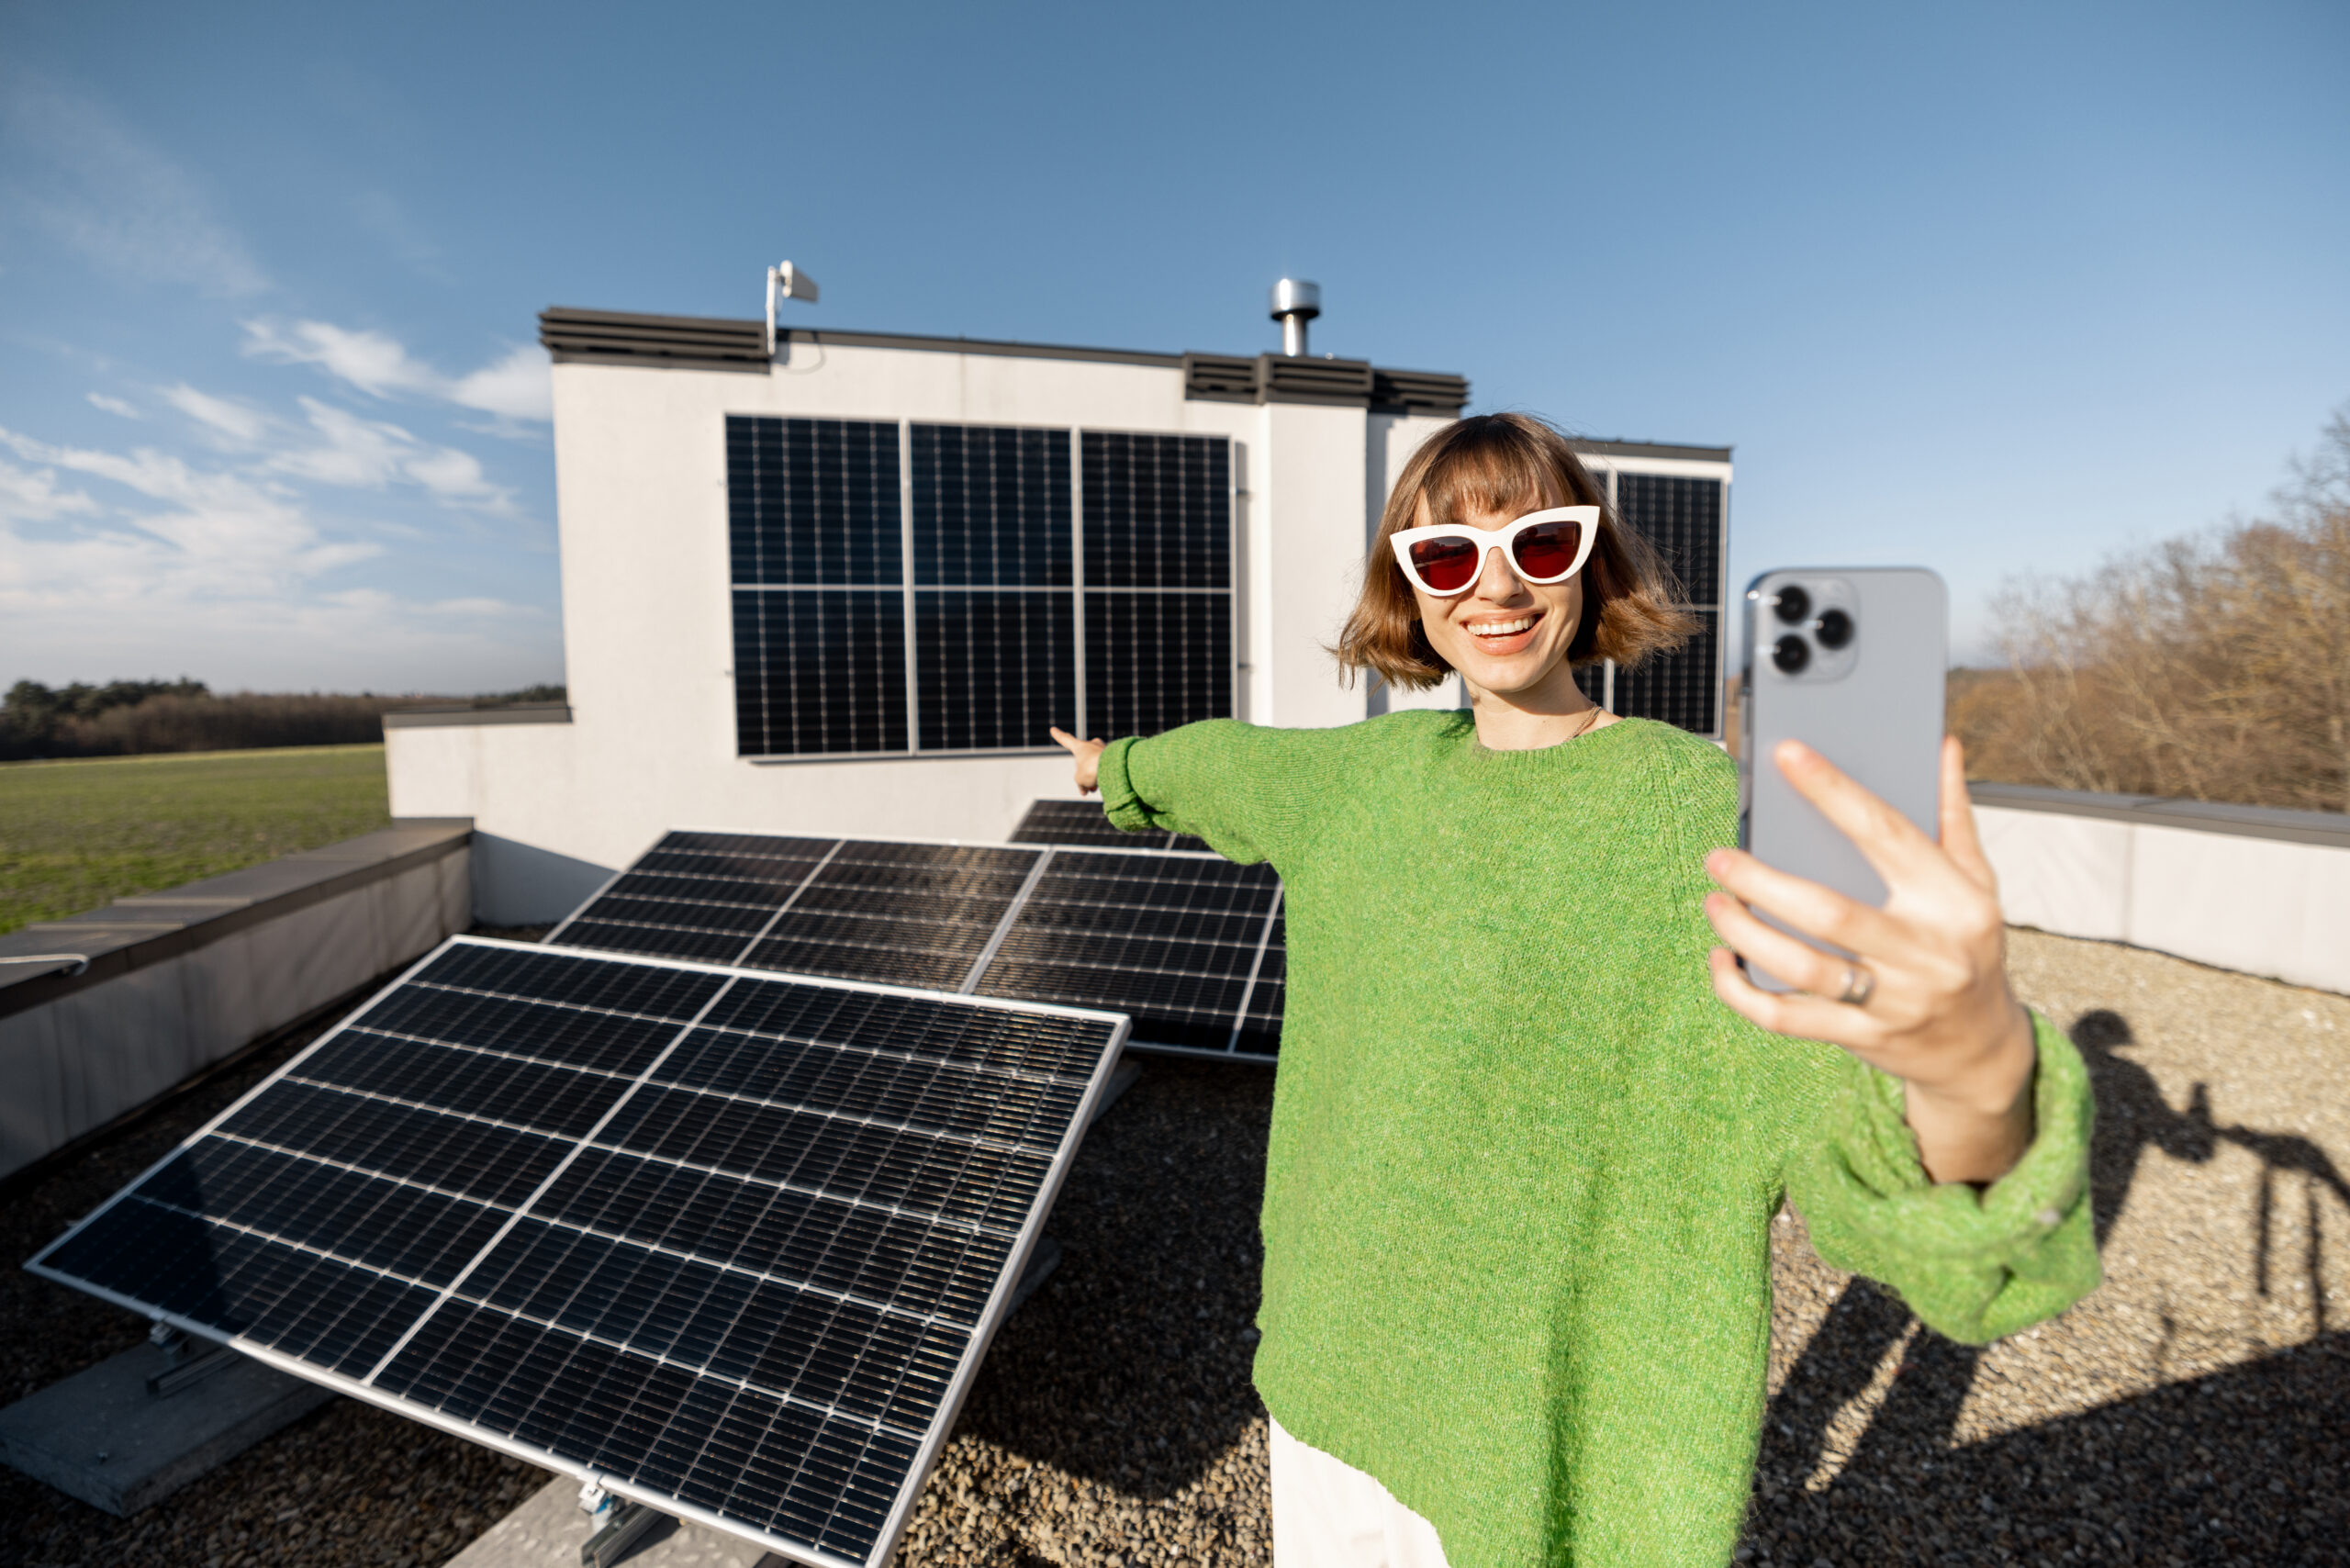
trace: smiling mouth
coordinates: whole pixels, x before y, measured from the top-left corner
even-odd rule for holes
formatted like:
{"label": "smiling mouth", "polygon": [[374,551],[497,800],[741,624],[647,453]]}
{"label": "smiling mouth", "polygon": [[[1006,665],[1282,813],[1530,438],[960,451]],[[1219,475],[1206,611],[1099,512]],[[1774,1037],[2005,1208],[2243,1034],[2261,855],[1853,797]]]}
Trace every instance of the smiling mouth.
{"label": "smiling mouth", "polygon": [[1515,641],[1529,633],[1544,616],[1538,611],[1507,618],[1464,624],[1464,629],[1478,644],[1494,646]]}

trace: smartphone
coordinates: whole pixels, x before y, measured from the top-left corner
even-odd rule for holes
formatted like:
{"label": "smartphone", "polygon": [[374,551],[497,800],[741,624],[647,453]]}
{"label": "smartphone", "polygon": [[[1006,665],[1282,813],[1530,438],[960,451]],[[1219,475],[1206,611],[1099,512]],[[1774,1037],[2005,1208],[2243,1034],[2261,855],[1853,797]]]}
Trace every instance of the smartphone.
{"label": "smartphone", "polygon": [[[1770,757],[1778,742],[1791,738],[1806,743],[1919,825],[1930,837],[1938,837],[1940,763],[1947,671],[1947,593],[1940,576],[1925,568],[1824,567],[1773,570],[1754,577],[1745,595],[1746,658],[1741,689],[1740,845],[1768,865],[1835,889],[1862,902],[1882,906],[1888,890],[1858,848],[1794,789]],[[1775,991],[1797,989],[1748,963],[1754,983]],[[1844,958],[1852,955],[1805,935],[1807,944]]]}

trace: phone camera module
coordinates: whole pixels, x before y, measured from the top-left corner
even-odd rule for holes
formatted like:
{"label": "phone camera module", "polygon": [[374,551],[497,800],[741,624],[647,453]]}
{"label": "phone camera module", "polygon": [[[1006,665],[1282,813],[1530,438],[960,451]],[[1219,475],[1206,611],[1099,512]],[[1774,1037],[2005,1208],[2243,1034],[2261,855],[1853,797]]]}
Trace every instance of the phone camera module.
{"label": "phone camera module", "polygon": [[1791,633],[1778,638],[1774,644],[1772,656],[1774,666],[1784,674],[1793,676],[1800,673],[1809,665],[1811,654],[1808,643],[1802,637]]}
{"label": "phone camera module", "polygon": [[1841,649],[1851,642],[1855,631],[1854,624],[1850,615],[1842,610],[1830,608],[1821,613],[1814,628],[1815,634],[1822,646],[1831,651]]}
{"label": "phone camera module", "polygon": [[1785,623],[1793,625],[1801,623],[1809,613],[1811,599],[1807,590],[1798,585],[1789,584],[1778,589],[1774,601],[1775,614]]}

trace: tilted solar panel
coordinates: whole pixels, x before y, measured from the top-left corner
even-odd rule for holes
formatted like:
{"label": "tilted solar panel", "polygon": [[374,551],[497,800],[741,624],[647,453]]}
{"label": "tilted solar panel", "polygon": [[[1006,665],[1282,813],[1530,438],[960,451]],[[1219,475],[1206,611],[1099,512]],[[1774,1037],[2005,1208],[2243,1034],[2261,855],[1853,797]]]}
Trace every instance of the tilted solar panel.
{"label": "tilted solar panel", "polygon": [[31,1271],[234,1345],[271,1364],[813,1564],[881,1564],[891,1551],[1032,1247],[1126,1030],[1121,1017],[461,938],[434,953],[35,1259]]}
{"label": "tilted solar panel", "polygon": [[1110,823],[1099,800],[1039,800],[1033,802],[1012,834],[1010,842],[1024,844],[1086,845],[1140,849],[1207,850],[1205,841],[1192,835],[1156,831],[1127,833]]}
{"label": "tilted solar panel", "polygon": [[1266,1019],[1253,1006],[1269,950],[1280,937],[1281,880],[1268,865],[1237,866],[1211,854],[1126,851],[1068,846],[1052,855],[974,988],[978,994],[1046,1002],[1077,997],[1134,1015],[1136,1043],[1166,1049],[1270,1058],[1278,1050],[1279,1013]]}
{"label": "tilted solar panel", "polygon": [[1270,1060],[1277,1052],[1285,967],[1279,879],[1268,866],[1237,866],[1211,853],[1064,845],[1040,846],[790,838],[700,832],[673,832],[547,936],[550,946],[664,955],[682,953],[746,968],[876,980],[1019,1000],[1111,1008],[1132,1014],[1134,1047]]}

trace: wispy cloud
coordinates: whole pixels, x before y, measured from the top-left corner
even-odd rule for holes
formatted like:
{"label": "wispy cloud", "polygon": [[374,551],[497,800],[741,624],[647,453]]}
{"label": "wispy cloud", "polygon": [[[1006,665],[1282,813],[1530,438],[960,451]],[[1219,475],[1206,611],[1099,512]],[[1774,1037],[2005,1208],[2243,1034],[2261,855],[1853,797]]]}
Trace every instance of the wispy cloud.
{"label": "wispy cloud", "polygon": [[397,482],[415,483],[439,499],[498,515],[515,515],[511,491],[488,481],[478,460],[459,449],[428,444],[397,424],[366,420],[314,398],[299,398],[317,442],[279,451],[268,460],[272,469],[341,487],[382,488]]}
{"label": "wispy cloud", "polygon": [[0,442],[24,460],[105,479],[162,507],[156,510],[131,505],[95,511],[111,524],[99,535],[42,543],[50,551],[111,541],[103,555],[118,563],[144,554],[160,584],[175,583],[184,590],[232,593],[239,598],[285,591],[319,575],[375,555],[382,548],[369,542],[324,538],[293,495],[283,487],[229,471],[199,469],[175,455],[143,447],[128,454],[51,444],[0,428]]}
{"label": "wispy cloud", "polygon": [[19,72],[0,75],[0,140],[10,148],[0,184],[0,222],[25,226],[110,272],[153,283],[176,284],[215,297],[248,297],[265,290],[269,281],[239,234],[217,214],[202,183],[104,105]]}
{"label": "wispy cloud", "polygon": [[140,420],[144,417],[135,406],[122,398],[94,391],[84,394],[89,403],[101,410],[131,420]]}
{"label": "wispy cloud", "polygon": [[451,400],[475,409],[509,419],[544,421],[552,419],[552,386],[549,363],[543,348],[518,345],[502,358],[457,380]]}
{"label": "wispy cloud", "polygon": [[242,402],[208,394],[183,383],[162,390],[161,395],[168,404],[211,431],[242,445],[259,442],[272,423],[267,416]]}
{"label": "wispy cloud", "polygon": [[60,491],[53,469],[24,470],[0,460],[0,520],[40,522],[96,513],[98,504],[82,491]]}
{"label": "wispy cloud", "polygon": [[409,397],[444,401],[510,420],[547,420],[552,415],[551,377],[543,351],[520,345],[490,364],[464,375],[449,376],[410,354],[405,345],[387,334],[371,330],[351,330],[326,321],[259,319],[244,321],[246,353],[273,363],[312,364],[368,396],[383,399]]}

